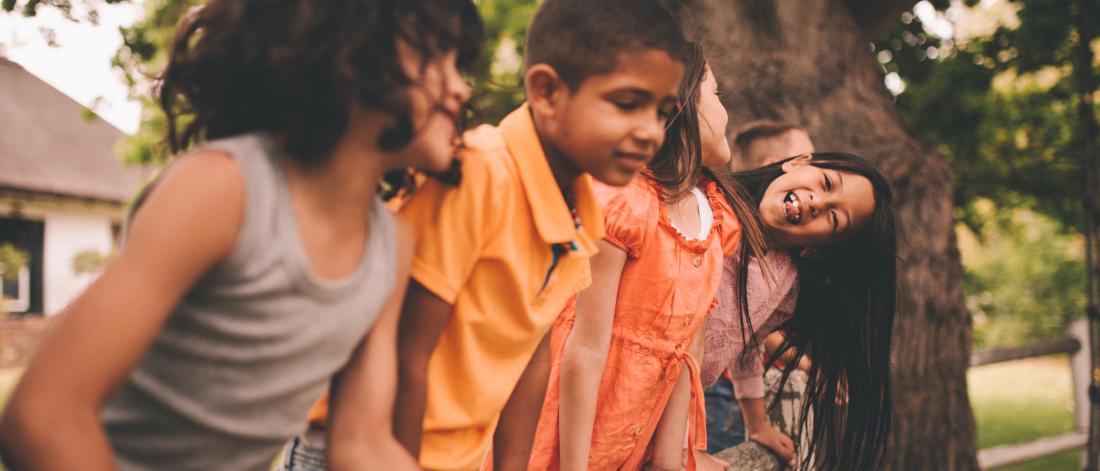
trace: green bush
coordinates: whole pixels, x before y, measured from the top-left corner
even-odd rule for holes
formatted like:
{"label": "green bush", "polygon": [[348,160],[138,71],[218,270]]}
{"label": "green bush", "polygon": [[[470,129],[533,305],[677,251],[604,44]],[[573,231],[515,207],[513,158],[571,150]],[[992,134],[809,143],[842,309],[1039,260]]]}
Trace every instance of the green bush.
{"label": "green bush", "polygon": [[73,271],[77,274],[93,273],[97,272],[105,266],[108,257],[97,250],[90,249],[76,253],[73,258]]}
{"label": "green bush", "polygon": [[984,347],[1011,345],[1037,340],[1061,337],[1069,320],[1082,314],[1085,303],[1084,243],[1079,235],[1066,233],[1063,226],[1048,216],[1024,209],[1006,209],[997,207],[987,200],[977,200],[970,209],[978,221],[978,234],[961,225],[957,229],[965,272],[964,279],[967,305],[974,319],[973,339],[975,346]]}
{"label": "green bush", "polygon": [[17,279],[19,271],[26,266],[28,259],[27,254],[10,243],[0,243],[0,275],[4,280],[11,281]]}

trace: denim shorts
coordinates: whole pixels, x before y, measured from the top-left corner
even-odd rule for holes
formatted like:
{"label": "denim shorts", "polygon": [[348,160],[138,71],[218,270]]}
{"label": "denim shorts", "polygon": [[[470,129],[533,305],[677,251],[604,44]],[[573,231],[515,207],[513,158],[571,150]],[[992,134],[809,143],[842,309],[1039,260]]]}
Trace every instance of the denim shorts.
{"label": "denim shorts", "polygon": [[706,389],[704,394],[705,398],[707,437],[707,453],[714,454],[744,442],[745,438],[745,430],[739,406],[734,396],[732,383],[724,377],[720,377],[715,383]]}

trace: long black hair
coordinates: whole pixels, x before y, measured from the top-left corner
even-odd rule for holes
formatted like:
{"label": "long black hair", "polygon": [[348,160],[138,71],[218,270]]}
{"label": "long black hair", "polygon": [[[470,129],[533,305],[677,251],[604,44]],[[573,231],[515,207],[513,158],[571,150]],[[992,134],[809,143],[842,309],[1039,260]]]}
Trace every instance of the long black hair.
{"label": "long black hair", "polygon": [[[762,260],[768,243],[757,211],[744,188],[724,171],[703,166],[699,116],[700,87],[705,77],[707,65],[701,46],[693,42],[688,45],[687,59],[684,64],[684,75],[679,87],[679,102],[677,112],[669,122],[664,142],[648,165],[645,177],[653,179],[659,185],[662,198],[667,202],[676,200],[685,195],[703,176],[712,180],[718,185],[741,225],[741,238],[736,257],[745,261],[749,255]],[[748,322],[747,285],[743,280],[738,286],[738,298],[744,322]],[[740,266],[740,279],[745,280],[747,276],[747,263]]]}
{"label": "long black hair", "polygon": [[[801,465],[803,469],[856,470],[877,469],[884,455],[891,421],[890,351],[897,287],[897,232],[891,187],[879,170],[865,159],[851,154],[835,152],[813,153],[810,165],[864,176],[871,182],[875,201],[872,219],[863,231],[836,245],[818,249],[813,256],[799,257],[797,247],[789,247],[799,273],[799,294],[793,317],[782,326],[788,340],[767,362],[771,363],[792,348],[797,357],[784,368],[782,383],[796,367],[801,356],[807,355],[812,359],[800,428],[806,432],[808,411],[814,411],[809,450],[800,450],[801,455],[814,457]],[[757,209],[770,183],[784,173],[782,166],[789,158],[763,167],[733,174],[733,178],[746,189]]]}
{"label": "long black hair", "polygon": [[403,41],[420,55],[423,67],[432,59],[453,50],[457,51],[459,68],[470,65],[480,50],[483,31],[480,16],[471,0],[436,0],[419,3],[400,0],[212,0],[183,19],[170,46],[168,63],[157,85],[158,101],[167,118],[167,142],[173,152],[180,152],[196,142],[263,130],[280,136],[287,155],[302,166],[323,165],[340,137],[347,131],[352,104],[380,111],[393,118],[393,125],[383,131],[377,144],[384,150],[397,150],[409,143],[416,136],[409,103],[399,89],[412,84],[401,63],[396,44]]}

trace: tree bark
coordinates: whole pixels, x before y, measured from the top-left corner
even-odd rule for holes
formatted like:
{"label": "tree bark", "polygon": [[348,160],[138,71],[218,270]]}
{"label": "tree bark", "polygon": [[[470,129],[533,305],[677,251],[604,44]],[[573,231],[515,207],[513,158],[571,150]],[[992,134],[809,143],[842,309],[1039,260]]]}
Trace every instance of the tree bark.
{"label": "tree bark", "polygon": [[860,8],[864,0],[691,0],[680,4],[693,35],[702,42],[723,91],[732,130],[754,119],[777,119],[800,124],[809,131],[819,150],[845,151],[870,158],[884,170],[896,190],[895,208],[901,224],[899,309],[895,322],[892,359],[894,413],[886,469],[901,470],[977,470],[974,421],[968,398],[965,375],[970,355],[971,318],[964,304],[961,265],[954,232],[952,175],[942,155],[912,137],[899,119],[869,46],[870,35],[879,33],[916,0],[882,2],[890,5],[869,12]]}

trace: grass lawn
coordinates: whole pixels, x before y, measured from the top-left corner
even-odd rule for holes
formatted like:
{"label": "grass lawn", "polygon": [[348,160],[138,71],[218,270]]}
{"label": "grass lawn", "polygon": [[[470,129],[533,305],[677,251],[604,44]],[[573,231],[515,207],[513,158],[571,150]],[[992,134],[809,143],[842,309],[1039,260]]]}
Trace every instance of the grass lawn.
{"label": "grass lawn", "polygon": [[[976,367],[968,372],[970,398],[976,421],[979,448],[1030,441],[1039,438],[1073,431],[1073,404],[1069,363],[1065,356],[1054,356]],[[1079,452],[1071,451],[1029,462],[998,468],[998,471],[1067,471],[1081,469],[1078,465]]]}

